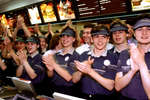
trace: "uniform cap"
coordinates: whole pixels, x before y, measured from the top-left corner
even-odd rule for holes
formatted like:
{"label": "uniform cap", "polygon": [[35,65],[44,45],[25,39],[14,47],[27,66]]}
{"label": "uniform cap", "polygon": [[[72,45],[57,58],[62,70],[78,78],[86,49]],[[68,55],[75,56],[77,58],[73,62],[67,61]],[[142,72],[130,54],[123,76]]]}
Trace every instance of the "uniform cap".
{"label": "uniform cap", "polygon": [[93,28],[91,32],[92,36],[96,35],[100,35],[98,34],[103,35],[109,35],[109,32],[107,27],[102,25],[103,26],[97,26],[94,28]]}
{"label": "uniform cap", "polygon": [[68,27],[64,29],[60,35],[60,36],[64,36],[65,35],[75,37],[75,32],[73,31],[74,30],[69,27]]}
{"label": "uniform cap", "polygon": [[145,18],[143,19],[142,19],[138,21],[137,22],[133,27],[134,30],[141,27],[146,26],[150,26],[150,19],[149,18]]}
{"label": "uniform cap", "polygon": [[35,37],[28,37],[26,41],[27,42],[32,42],[38,44],[39,42],[37,38]]}
{"label": "uniform cap", "polygon": [[128,29],[128,27],[120,23],[117,23],[110,26],[110,32],[121,31],[127,31]]}
{"label": "uniform cap", "polygon": [[15,41],[18,42],[25,42],[25,40],[21,37],[17,37]]}

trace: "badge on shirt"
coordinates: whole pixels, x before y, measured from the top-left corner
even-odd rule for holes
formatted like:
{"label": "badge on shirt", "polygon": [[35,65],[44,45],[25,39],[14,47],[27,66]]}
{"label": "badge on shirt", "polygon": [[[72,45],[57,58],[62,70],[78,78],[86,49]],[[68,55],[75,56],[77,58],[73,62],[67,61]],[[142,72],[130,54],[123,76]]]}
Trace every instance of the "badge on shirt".
{"label": "badge on shirt", "polygon": [[126,63],[129,67],[131,64],[131,63],[130,59],[127,59]]}
{"label": "badge on shirt", "polygon": [[110,61],[111,60],[104,60],[104,64],[108,69],[113,70],[117,70],[118,66],[116,65],[112,65]]}
{"label": "badge on shirt", "polygon": [[68,61],[69,60],[69,56],[67,56],[66,58],[65,56],[65,61]]}
{"label": "badge on shirt", "polygon": [[104,60],[104,64],[105,66],[109,66],[110,65],[110,61],[108,60]]}

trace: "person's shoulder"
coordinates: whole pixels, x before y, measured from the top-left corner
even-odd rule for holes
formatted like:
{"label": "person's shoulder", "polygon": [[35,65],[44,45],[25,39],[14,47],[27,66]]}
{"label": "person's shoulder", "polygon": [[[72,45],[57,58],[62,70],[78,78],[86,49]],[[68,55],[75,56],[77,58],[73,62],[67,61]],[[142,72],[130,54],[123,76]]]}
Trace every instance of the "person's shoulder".
{"label": "person's shoulder", "polygon": [[87,51],[91,48],[90,47],[88,44],[84,44],[82,45],[75,49],[77,50],[75,50],[79,55],[80,53],[80,55],[86,51]]}
{"label": "person's shoulder", "polygon": [[46,51],[43,55],[44,56],[46,56],[50,54],[55,54],[57,52],[54,50],[50,50]]}
{"label": "person's shoulder", "polygon": [[106,51],[111,54],[114,53],[114,49],[116,48],[113,47],[110,49]]}
{"label": "person's shoulder", "polygon": [[114,48],[114,45],[111,43],[107,43],[106,47],[108,51],[109,50],[110,50]]}

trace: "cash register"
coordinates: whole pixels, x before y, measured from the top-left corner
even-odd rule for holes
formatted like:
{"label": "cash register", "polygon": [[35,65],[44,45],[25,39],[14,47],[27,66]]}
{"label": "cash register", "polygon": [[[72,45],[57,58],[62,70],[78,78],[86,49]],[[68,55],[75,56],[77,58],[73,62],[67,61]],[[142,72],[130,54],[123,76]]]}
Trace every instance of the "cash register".
{"label": "cash register", "polygon": [[0,98],[10,100],[35,100],[34,98],[36,97],[36,93],[31,83],[31,81],[25,80],[15,77],[10,77],[12,81],[15,86],[16,87],[6,86],[2,87],[1,90],[0,94]]}

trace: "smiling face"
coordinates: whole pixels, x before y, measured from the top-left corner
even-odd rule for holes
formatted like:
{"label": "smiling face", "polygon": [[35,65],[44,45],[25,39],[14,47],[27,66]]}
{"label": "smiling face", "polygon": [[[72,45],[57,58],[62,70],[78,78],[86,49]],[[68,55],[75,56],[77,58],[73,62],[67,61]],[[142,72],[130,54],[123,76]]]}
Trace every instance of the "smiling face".
{"label": "smiling face", "polygon": [[91,40],[91,32],[92,28],[85,28],[83,31],[82,37],[84,42],[90,44]]}
{"label": "smiling face", "polygon": [[109,41],[109,37],[105,35],[99,35],[101,34],[97,35],[94,35],[93,37],[93,41],[95,49],[101,50],[105,49],[107,44]]}
{"label": "smiling face", "polygon": [[136,40],[139,42],[137,43],[144,44],[149,44],[150,42],[150,27],[141,27],[135,30],[135,34]]}
{"label": "smiling face", "polygon": [[25,43],[23,42],[18,42],[20,41],[16,42],[16,48],[17,50],[21,50],[25,49]]}
{"label": "smiling face", "polygon": [[28,53],[30,54],[34,54],[38,49],[39,45],[37,45],[37,44],[32,42],[28,42],[26,45]]}
{"label": "smiling face", "polygon": [[127,42],[127,35],[125,31],[116,31],[112,33],[112,36],[114,43],[120,45],[118,44],[123,44]]}
{"label": "smiling face", "polygon": [[39,38],[40,42],[40,46],[42,50],[46,48],[47,48],[47,46],[46,39],[44,38]]}
{"label": "smiling face", "polygon": [[62,45],[64,48],[67,47],[73,46],[73,44],[75,40],[75,38],[71,36],[70,36],[65,35],[61,37],[61,41]]}

